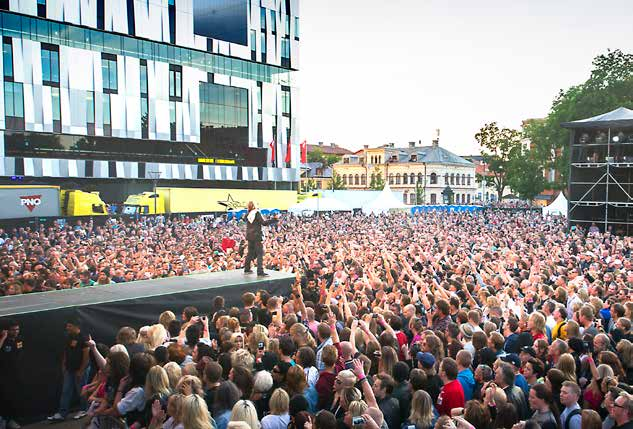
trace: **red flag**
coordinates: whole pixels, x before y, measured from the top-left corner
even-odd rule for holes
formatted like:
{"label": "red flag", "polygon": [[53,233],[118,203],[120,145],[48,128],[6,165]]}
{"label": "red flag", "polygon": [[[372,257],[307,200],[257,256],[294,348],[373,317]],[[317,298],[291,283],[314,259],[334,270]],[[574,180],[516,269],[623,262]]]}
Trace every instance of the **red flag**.
{"label": "red flag", "polygon": [[235,248],[236,242],[236,241],[230,238],[226,237],[223,237],[221,241],[221,246],[222,250],[226,253],[227,249],[231,248]]}
{"label": "red flag", "polygon": [[307,141],[305,140],[300,144],[301,154],[301,162],[303,163],[307,163]]}
{"label": "red flag", "polygon": [[291,162],[291,142],[292,141],[288,140],[287,145],[287,149],[285,159],[286,164]]}
{"label": "red flag", "polygon": [[271,162],[274,166],[275,163],[276,155],[276,146],[274,138],[270,143],[269,146],[271,150]]}

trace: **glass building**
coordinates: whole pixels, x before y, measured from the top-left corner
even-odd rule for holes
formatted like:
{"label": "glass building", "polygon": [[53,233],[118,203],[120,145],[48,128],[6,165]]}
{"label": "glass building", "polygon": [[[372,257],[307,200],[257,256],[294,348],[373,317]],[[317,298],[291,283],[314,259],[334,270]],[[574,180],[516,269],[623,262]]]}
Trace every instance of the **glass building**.
{"label": "glass building", "polygon": [[0,73],[0,180],[2,184],[41,183],[101,190],[115,199],[148,187],[158,177],[161,185],[274,189],[295,189],[299,180],[298,90],[292,79],[299,61],[299,0],[0,0],[0,23],[3,57]]}

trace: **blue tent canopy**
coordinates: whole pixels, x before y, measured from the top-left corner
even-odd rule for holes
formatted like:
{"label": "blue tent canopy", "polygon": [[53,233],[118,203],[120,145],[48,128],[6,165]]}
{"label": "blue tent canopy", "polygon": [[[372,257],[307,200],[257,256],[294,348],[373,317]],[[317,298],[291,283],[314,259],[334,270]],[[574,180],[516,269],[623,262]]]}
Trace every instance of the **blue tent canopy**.
{"label": "blue tent canopy", "polygon": [[425,205],[423,206],[413,206],[410,210],[413,215],[417,213],[422,213],[432,211],[437,211],[460,212],[471,212],[480,211],[484,208],[480,206],[468,205]]}

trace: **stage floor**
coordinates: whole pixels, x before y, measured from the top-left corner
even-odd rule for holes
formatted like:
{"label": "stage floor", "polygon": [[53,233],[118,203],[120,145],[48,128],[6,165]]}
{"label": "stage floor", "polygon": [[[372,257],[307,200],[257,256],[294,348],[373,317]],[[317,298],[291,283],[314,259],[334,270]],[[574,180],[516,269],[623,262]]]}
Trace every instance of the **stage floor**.
{"label": "stage floor", "polygon": [[[185,307],[194,305],[201,314],[212,314],[212,302],[215,295],[224,297],[226,310],[233,306],[242,307],[241,295],[245,292],[255,292],[260,289],[266,290],[272,295],[289,295],[295,275],[270,271],[269,276],[261,277],[238,270],[133,282],[14,296],[0,298],[0,317],[11,317],[20,324],[23,347],[20,367],[15,371],[20,381],[15,397],[19,414],[26,421],[35,421],[55,412],[58,402],[62,383],[61,360],[65,344],[65,323],[69,320],[79,320],[83,333],[90,334],[95,341],[109,346],[115,343],[116,334],[121,327],[128,326],[137,330],[141,327],[157,323],[160,314],[166,310],[171,310],[179,317]],[[48,386],[41,389],[26,388],[33,386]]]}
{"label": "stage floor", "polygon": [[255,289],[265,288],[272,282],[285,281],[294,281],[294,274],[283,273],[274,271],[267,271],[270,275],[266,277],[259,277],[255,274],[244,274],[242,270],[196,274],[179,277],[173,277],[80,288],[29,294],[0,297],[0,317],[61,309],[71,307],[110,303],[134,299],[145,298],[219,288],[250,285]]}

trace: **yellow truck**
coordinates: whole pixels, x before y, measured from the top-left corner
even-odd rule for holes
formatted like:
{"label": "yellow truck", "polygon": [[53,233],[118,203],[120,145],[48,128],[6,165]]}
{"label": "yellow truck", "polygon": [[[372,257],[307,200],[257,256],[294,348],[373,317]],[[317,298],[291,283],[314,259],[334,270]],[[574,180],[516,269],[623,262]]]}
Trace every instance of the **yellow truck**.
{"label": "yellow truck", "polygon": [[79,190],[61,190],[59,186],[34,185],[0,186],[0,219],[11,219],[41,217],[78,216],[107,216],[107,206],[101,199],[98,192],[86,192]]}
{"label": "yellow truck", "polygon": [[123,214],[132,215],[144,215],[172,213],[205,213],[235,211],[245,209],[248,201],[255,201],[260,209],[273,209],[286,210],[297,202],[297,191],[267,190],[223,189],[195,188],[166,188],[158,187],[155,192],[144,192],[140,194],[130,195],[124,203]]}

